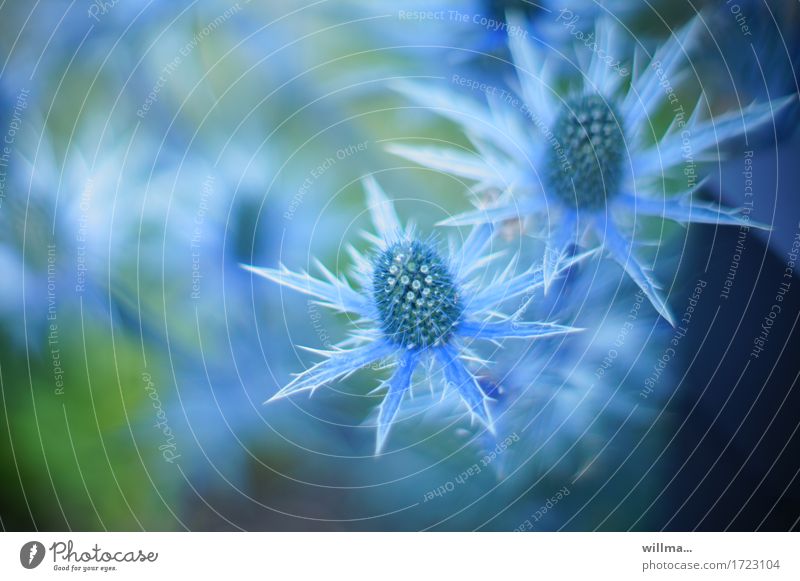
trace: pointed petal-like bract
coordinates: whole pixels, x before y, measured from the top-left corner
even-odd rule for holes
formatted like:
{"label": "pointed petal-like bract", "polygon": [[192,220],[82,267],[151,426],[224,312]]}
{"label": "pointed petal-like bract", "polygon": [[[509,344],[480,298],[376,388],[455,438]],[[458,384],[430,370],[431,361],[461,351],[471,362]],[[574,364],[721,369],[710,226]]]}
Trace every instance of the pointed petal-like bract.
{"label": "pointed petal-like bract", "polygon": [[[545,126],[550,126],[550,116],[553,110],[549,95],[545,92],[551,85],[545,74],[546,68],[546,55],[533,47],[524,34],[510,34],[509,39],[509,45],[518,78],[522,89],[523,96],[530,111],[542,120]],[[508,18],[509,29],[526,30],[527,26],[523,19],[517,14],[509,13]]]}
{"label": "pointed petal-like bract", "polygon": [[471,413],[475,415],[487,428],[490,432],[494,431],[493,423],[487,405],[487,398],[480,388],[476,379],[459,359],[456,349],[449,343],[435,350],[445,373],[445,378],[450,387],[455,388]]}
{"label": "pointed petal-like bract", "polygon": [[281,285],[318,299],[327,306],[341,312],[351,312],[364,316],[368,316],[370,311],[368,300],[345,283],[334,276],[325,269],[324,275],[328,278],[327,282],[318,279],[304,272],[297,273],[289,270],[284,265],[280,265],[279,269],[241,265],[246,270]]}
{"label": "pointed petal-like bract", "polygon": [[[504,302],[525,294],[532,295],[534,291],[540,288],[544,285],[543,273],[541,268],[534,268],[516,275],[503,275],[473,295],[466,305],[467,312],[475,314],[498,308]],[[594,249],[577,254],[567,259],[561,260],[554,275],[555,278],[578,263],[597,253],[598,249]]]}
{"label": "pointed petal-like bract", "polygon": [[395,210],[394,205],[372,175],[366,177],[362,180],[366,195],[366,203],[371,215],[376,232],[386,241],[397,237],[403,230]]}
{"label": "pointed petal-like bract", "polygon": [[442,226],[462,226],[486,223],[496,223],[508,220],[523,219],[527,216],[537,212],[546,207],[545,200],[529,196],[525,196],[520,199],[470,211],[457,215],[442,221],[436,224]]}
{"label": "pointed petal-like bract", "polygon": [[706,120],[687,123],[683,131],[675,131],[665,136],[655,145],[635,157],[633,161],[636,173],[646,175],[661,172],[684,162],[686,144],[684,142],[688,134],[693,158],[714,159],[718,157],[718,146],[726,140],[739,136],[748,131],[753,131],[763,124],[773,121],[777,114],[796,99],[795,94],[780,99],[753,104],[739,111],[734,111]]}
{"label": "pointed petal-like bract", "polygon": [[438,88],[432,83],[421,83],[405,80],[393,84],[394,89],[408,97],[422,106],[431,109],[434,113],[443,116],[468,129],[468,133],[493,142],[497,141],[496,129],[491,116],[487,109],[473,99],[465,98],[455,91],[445,90]]}
{"label": "pointed petal-like bract", "polygon": [[457,331],[459,335],[481,339],[532,339],[579,332],[584,329],[551,323],[531,322],[511,320],[486,322],[474,321],[464,321],[459,327]]}
{"label": "pointed petal-like bract", "polygon": [[633,252],[633,243],[623,237],[612,220],[598,220],[596,226],[597,234],[603,241],[603,245],[609,252],[612,258],[620,264],[626,272],[643,291],[659,314],[674,327],[675,321],[660,292],[658,287],[651,277],[637,260]]}
{"label": "pointed petal-like bract", "polygon": [[[607,55],[618,55],[622,53],[619,40],[620,32],[614,21],[608,15],[597,18],[595,25],[595,34],[597,51],[593,55],[588,71],[587,77],[593,86],[593,91],[605,95],[613,95],[626,75],[622,74],[622,68],[609,66]],[[606,58],[599,58],[600,54],[606,55]]]}
{"label": "pointed petal-like bract", "polygon": [[271,398],[269,402],[301,392],[308,391],[312,392],[321,386],[347,376],[361,368],[375,361],[388,357],[396,352],[398,348],[383,341],[377,341],[349,350],[341,350],[332,352],[327,359],[316,364],[299,375]]}
{"label": "pointed petal-like bract", "polygon": [[486,249],[492,238],[494,229],[491,224],[482,224],[472,228],[461,246],[455,266],[457,276],[462,279],[470,275],[476,266],[483,263],[482,259],[486,254]]}
{"label": "pointed petal-like bract", "polygon": [[574,211],[567,211],[563,213],[561,221],[556,224],[550,223],[550,230],[544,254],[542,270],[544,286],[544,292],[547,293],[560,267],[561,262],[564,257],[568,246],[578,240],[578,234],[576,230],[577,224],[577,217]]}
{"label": "pointed petal-like bract", "polygon": [[660,200],[625,195],[619,198],[633,211],[642,215],[664,218],[684,224],[695,223],[723,225],[734,225],[765,229],[770,230],[770,226],[750,220],[749,216],[737,210],[706,203],[693,201],[690,195],[682,196]]}
{"label": "pointed petal-like bract", "polygon": [[380,406],[378,421],[375,454],[379,454],[382,450],[392,424],[397,413],[401,402],[406,392],[410,387],[413,374],[419,360],[420,353],[412,350],[407,350],[398,358],[398,366],[394,374],[388,382],[388,391]]}
{"label": "pointed petal-like bract", "polygon": [[656,52],[644,71],[639,71],[623,103],[623,115],[630,126],[637,126],[641,123],[646,123],[647,118],[651,116],[658,105],[664,101],[665,92],[662,84],[665,80],[675,87],[681,64],[685,61],[688,52],[694,45],[698,37],[701,21],[700,17],[695,17],[681,29],[671,36]]}
{"label": "pointed petal-like bract", "polygon": [[450,148],[423,146],[406,146],[398,144],[390,144],[386,149],[391,153],[409,160],[426,167],[477,181],[497,181],[502,179],[495,170],[485,163],[481,157],[471,153]]}
{"label": "pointed petal-like bract", "polygon": [[[480,154],[485,156],[487,153],[491,153],[490,157],[493,166],[504,166],[504,159],[500,158],[499,153],[505,153],[506,158],[511,154],[511,159],[517,160],[519,154],[531,150],[530,143],[529,125],[530,121],[513,108],[508,106],[507,100],[497,95],[487,93],[487,101],[497,132],[497,136],[503,138],[499,144],[497,139],[493,141],[486,140],[470,139]],[[497,148],[497,154],[487,144],[491,144]]]}

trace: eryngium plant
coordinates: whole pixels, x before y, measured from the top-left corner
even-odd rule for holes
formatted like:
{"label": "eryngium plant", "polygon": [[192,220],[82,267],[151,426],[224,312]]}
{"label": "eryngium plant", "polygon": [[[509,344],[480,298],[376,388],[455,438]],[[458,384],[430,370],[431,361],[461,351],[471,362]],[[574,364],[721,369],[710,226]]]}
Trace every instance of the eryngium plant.
{"label": "eryngium plant", "polygon": [[[756,104],[713,118],[702,118],[704,95],[693,109],[681,105],[676,90],[687,77],[683,58],[695,43],[701,21],[698,17],[672,36],[650,59],[637,51],[634,63],[648,63],[632,71],[619,60],[625,53],[620,31],[608,18],[597,20],[593,55],[581,75],[563,90],[553,71],[552,54],[528,41],[524,34],[508,38],[521,93],[487,91],[488,107],[427,84],[405,83],[399,88],[418,102],[459,123],[475,147],[475,153],[449,148],[397,145],[390,148],[395,153],[429,167],[476,181],[475,191],[497,190],[503,193],[497,201],[443,222],[448,225],[470,225],[533,217],[534,226],[545,226],[546,249],[543,264],[545,290],[570,254],[566,251],[589,235],[620,264],[661,315],[674,326],[674,319],[645,262],[637,258],[634,237],[625,230],[634,228],[642,217],[655,217],[678,222],[763,227],[738,210],[697,201],[692,197],[701,184],[701,163],[719,159],[719,144],[769,122],[796,96]],[[666,106],[673,118],[665,132],[655,130],[655,115]],[[668,192],[667,180],[679,181],[678,192]]]}
{"label": "eryngium plant", "polygon": [[[575,332],[577,328],[545,322],[519,320],[513,315],[502,314],[498,309],[508,300],[529,293],[544,283],[541,269],[530,269],[515,274],[509,266],[484,285],[478,275],[482,267],[500,256],[489,253],[492,234],[492,225],[481,225],[472,230],[460,248],[452,241],[446,254],[433,238],[419,238],[412,226],[402,227],[391,202],[372,178],[364,181],[368,204],[377,236],[369,236],[375,249],[367,256],[350,246],[349,250],[355,264],[356,286],[317,263],[322,279],[303,272],[294,272],[281,265],[278,269],[250,266],[243,266],[250,272],[313,297],[323,306],[357,315],[356,328],[348,339],[330,351],[316,351],[325,359],[298,375],[268,401],[273,401],[301,392],[313,392],[321,386],[347,377],[357,370],[377,361],[389,361],[394,367],[394,374],[379,387],[387,392],[380,406],[377,424],[376,454],[381,452],[402,401],[414,382],[414,372],[423,364],[428,364],[426,378],[432,377],[437,366],[443,371],[445,393],[458,393],[468,414],[493,432],[493,422],[487,404],[488,397],[469,361],[481,362],[471,353],[470,346],[474,340],[533,339]],[[584,256],[578,256],[560,265],[566,268]]]}

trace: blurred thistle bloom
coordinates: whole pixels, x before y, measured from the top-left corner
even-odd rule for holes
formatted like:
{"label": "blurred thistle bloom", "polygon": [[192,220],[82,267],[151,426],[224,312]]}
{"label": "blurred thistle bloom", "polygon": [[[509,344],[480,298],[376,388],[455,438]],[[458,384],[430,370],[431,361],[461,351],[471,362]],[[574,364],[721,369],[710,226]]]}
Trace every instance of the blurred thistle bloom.
{"label": "blurred thistle bloom", "polygon": [[[547,226],[543,272],[546,291],[567,254],[567,249],[591,232],[647,296],[658,312],[674,326],[674,319],[660,290],[643,261],[636,257],[634,239],[619,226],[635,227],[639,216],[661,218],[682,223],[724,224],[761,227],[741,211],[693,201],[692,194],[701,185],[698,164],[719,159],[719,144],[769,122],[794,96],[757,104],[713,118],[701,119],[703,95],[692,112],[684,108],[675,90],[693,69],[684,65],[684,56],[697,39],[700,20],[694,19],[657,50],[646,67],[634,66],[633,77],[623,57],[620,31],[606,18],[597,21],[591,60],[583,71],[583,78],[563,95],[558,93],[559,82],[547,52],[538,50],[522,35],[510,36],[509,42],[518,75],[521,97],[507,91],[487,91],[488,108],[429,85],[406,83],[399,88],[419,102],[462,125],[478,154],[451,149],[395,145],[390,150],[417,163],[476,181],[476,191],[503,191],[498,201],[442,222],[453,226],[500,222],[527,216],[541,217]],[[663,133],[654,129],[655,116],[668,107],[672,120]],[[637,65],[647,60],[638,50],[633,61]],[[669,185],[678,182],[680,191],[671,196]]]}
{"label": "blurred thistle bloom", "polygon": [[574,332],[580,329],[550,323],[521,321],[498,313],[500,305],[511,298],[522,296],[543,283],[541,271],[532,269],[514,275],[511,268],[505,269],[487,286],[480,288],[475,279],[478,270],[499,255],[485,254],[492,237],[492,226],[484,225],[473,229],[459,250],[451,242],[449,257],[442,254],[433,239],[419,239],[410,225],[403,229],[392,205],[376,182],[369,177],[364,183],[369,207],[377,236],[369,236],[376,249],[371,259],[350,247],[360,291],[318,263],[323,279],[317,279],[304,272],[295,273],[282,266],[278,269],[244,266],[248,271],[313,297],[323,306],[360,316],[358,331],[331,351],[317,351],[327,359],[302,372],[269,401],[307,391],[312,393],[320,386],[345,377],[376,361],[393,360],[396,368],[392,377],[381,386],[387,388],[378,416],[376,452],[380,454],[404,396],[411,386],[414,370],[422,363],[439,364],[444,373],[445,388],[455,388],[470,413],[490,431],[494,429],[487,403],[488,398],[464,360],[476,360],[470,350],[471,341],[478,339],[494,341],[510,338],[532,339]]}
{"label": "blurred thistle bloom", "polygon": [[[6,275],[0,285],[0,317],[4,322],[5,329],[19,346],[38,348],[59,313],[70,314],[80,308],[93,314],[108,312],[101,289],[87,271],[94,258],[84,238],[88,232],[85,216],[92,185],[87,164],[83,155],[73,155],[68,163],[59,162],[52,133],[45,128],[35,104],[27,101],[29,93],[21,92],[14,113],[14,125],[7,135],[15,147],[3,157],[2,213],[0,217],[0,261]],[[76,219],[77,213],[85,217],[82,222]]]}

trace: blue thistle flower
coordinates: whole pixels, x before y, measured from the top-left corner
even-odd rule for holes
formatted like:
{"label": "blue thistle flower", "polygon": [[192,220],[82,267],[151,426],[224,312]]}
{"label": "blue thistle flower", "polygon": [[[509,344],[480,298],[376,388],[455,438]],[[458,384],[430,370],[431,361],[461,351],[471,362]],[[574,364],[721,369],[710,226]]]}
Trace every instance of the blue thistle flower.
{"label": "blue thistle flower", "polygon": [[411,387],[415,370],[423,362],[438,363],[444,375],[445,387],[455,390],[471,415],[492,432],[493,423],[487,404],[488,396],[481,388],[476,376],[465,363],[473,340],[532,339],[574,332],[580,329],[551,323],[518,321],[513,317],[500,314],[498,310],[505,301],[522,295],[543,283],[542,270],[530,269],[515,275],[510,268],[505,269],[486,287],[480,288],[475,281],[477,270],[498,255],[484,255],[492,239],[492,226],[484,225],[472,229],[459,251],[452,242],[449,256],[442,255],[434,239],[419,239],[411,226],[402,229],[394,208],[376,181],[368,177],[364,182],[368,204],[377,236],[368,236],[377,248],[371,258],[349,247],[359,284],[358,290],[317,262],[322,278],[316,278],[304,272],[293,272],[281,265],[278,269],[242,265],[250,272],[313,297],[321,304],[337,311],[359,315],[359,331],[331,351],[318,351],[325,359],[301,373],[268,401],[273,401],[302,392],[313,392],[321,386],[348,376],[360,368],[377,361],[393,360],[395,367],[393,376],[380,387],[387,390],[378,414],[376,454],[381,452],[404,397]]}
{"label": "blue thistle flower", "polygon": [[[539,51],[522,35],[511,36],[509,42],[520,86],[519,94],[487,92],[488,109],[456,94],[427,85],[404,83],[398,88],[422,104],[462,125],[478,154],[445,148],[392,145],[390,151],[423,165],[476,181],[476,191],[496,190],[503,193],[495,203],[441,222],[453,226],[494,223],[526,216],[540,216],[547,225],[543,271],[545,291],[568,254],[567,250],[590,233],[641,289],[661,316],[674,325],[674,320],[659,287],[642,260],[636,257],[634,240],[620,226],[636,226],[638,217],[655,217],[682,223],[741,225],[764,228],[739,211],[693,200],[691,195],[702,185],[697,164],[719,159],[719,144],[768,122],[796,96],[756,104],[713,118],[701,118],[703,95],[692,112],[682,106],[675,91],[686,76],[682,57],[696,42],[700,19],[694,19],[655,52],[646,67],[638,67],[629,83],[630,70],[619,60],[623,55],[619,32],[610,20],[601,17],[596,24],[596,46],[579,87],[573,87],[564,97],[553,93],[557,85],[549,53]],[[664,106],[671,108],[672,122],[663,134],[656,134],[651,117]],[[666,194],[667,183],[677,178],[685,180],[678,193]],[[647,62],[643,54],[636,52],[634,63]]]}

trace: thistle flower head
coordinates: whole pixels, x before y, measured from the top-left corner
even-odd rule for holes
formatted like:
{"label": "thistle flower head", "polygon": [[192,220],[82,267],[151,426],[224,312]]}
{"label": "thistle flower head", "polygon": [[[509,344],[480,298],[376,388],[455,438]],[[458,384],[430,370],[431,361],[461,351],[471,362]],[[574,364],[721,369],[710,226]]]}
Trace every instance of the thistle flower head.
{"label": "thistle flower head", "polygon": [[[392,205],[376,182],[371,178],[364,181],[368,203],[377,235],[370,237],[376,246],[371,259],[350,247],[359,284],[356,289],[344,278],[334,274],[318,263],[323,279],[281,268],[243,267],[253,273],[313,297],[324,305],[339,311],[359,315],[359,331],[331,351],[323,352],[325,359],[298,375],[271,399],[279,399],[300,392],[312,392],[321,386],[346,377],[367,364],[381,360],[393,362],[396,371],[381,387],[387,391],[378,412],[376,453],[381,451],[403,399],[413,384],[415,370],[426,360],[441,371],[445,393],[457,393],[470,418],[478,420],[490,433],[494,428],[487,402],[490,396],[481,388],[477,377],[467,364],[474,340],[532,339],[575,332],[576,328],[549,323],[521,321],[518,317],[501,314],[501,308],[508,300],[525,295],[544,283],[541,269],[528,269],[518,274],[506,267],[487,284],[479,284],[476,275],[479,268],[496,258],[497,254],[487,254],[492,238],[492,225],[474,227],[461,246],[451,243],[449,255],[443,254],[433,239],[422,240],[408,227],[402,228]],[[563,265],[565,270],[584,256],[578,256]]]}
{"label": "thistle flower head", "polygon": [[589,94],[569,99],[562,105],[553,126],[555,146],[547,150],[545,162],[548,175],[548,184],[555,197],[566,205],[589,211],[605,208],[607,197],[616,194],[619,190],[624,173],[625,140],[620,125],[620,116],[615,110],[615,105],[597,94]]}
{"label": "thistle flower head", "polygon": [[[629,59],[618,27],[607,18],[598,18],[591,46],[577,46],[578,51],[592,50],[592,56],[577,82],[563,84],[554,78],[553,53],[543,50],[519,33],[508,38],[519,82],[520,99],[497,99],[497,91],[487,91],[488,108],[459,94],[429,85],[406,83],[398,86],[403,93],[463,126],[477,153],[444,148],[392,145],[390,151],[426,166],[475,181],[477,194],[490,190],[504,192],[495,202],[442,222],[454,226],[494,223],[531,216],[533,223],[546,225],[543,274],[545,291],[564,260],[569,260],[568,248],[591,235],[643,291],[660,315],[674,325],[674,319],[647,263],[637,257],[637,241],[625,229],[649,217],[679,222],[762,227],[742,211],[697,201],[693,196],[702,184],[702,163],[719,159],[719,144],[773,120],[796,96],[756,104],[713,118],[703,118],[705,95],[694,106],[681,103],[677,89],[685,78],[684,57],[697,42],[699,17],[677,32],[648,59],[642,52]],[[667,108],[673,119],[664,133],[654,130],[654,114]],[[677,191],[666,188],[667,179],[684,182]],[[522,27],[526,24],[509,12],[509,25]],[[556,94],[559,86],[567,86],[564,96]]]}
{"label": "thistle flower head", "polygon": [[379,316],[382,331],[389,340],[409,349],[429,347],[445,343],[450,337],[463,312],[456,284],[449,267],[432,244],[415,240],[397,242],[379,253],[375,260],[373,278],[373,293]]}

